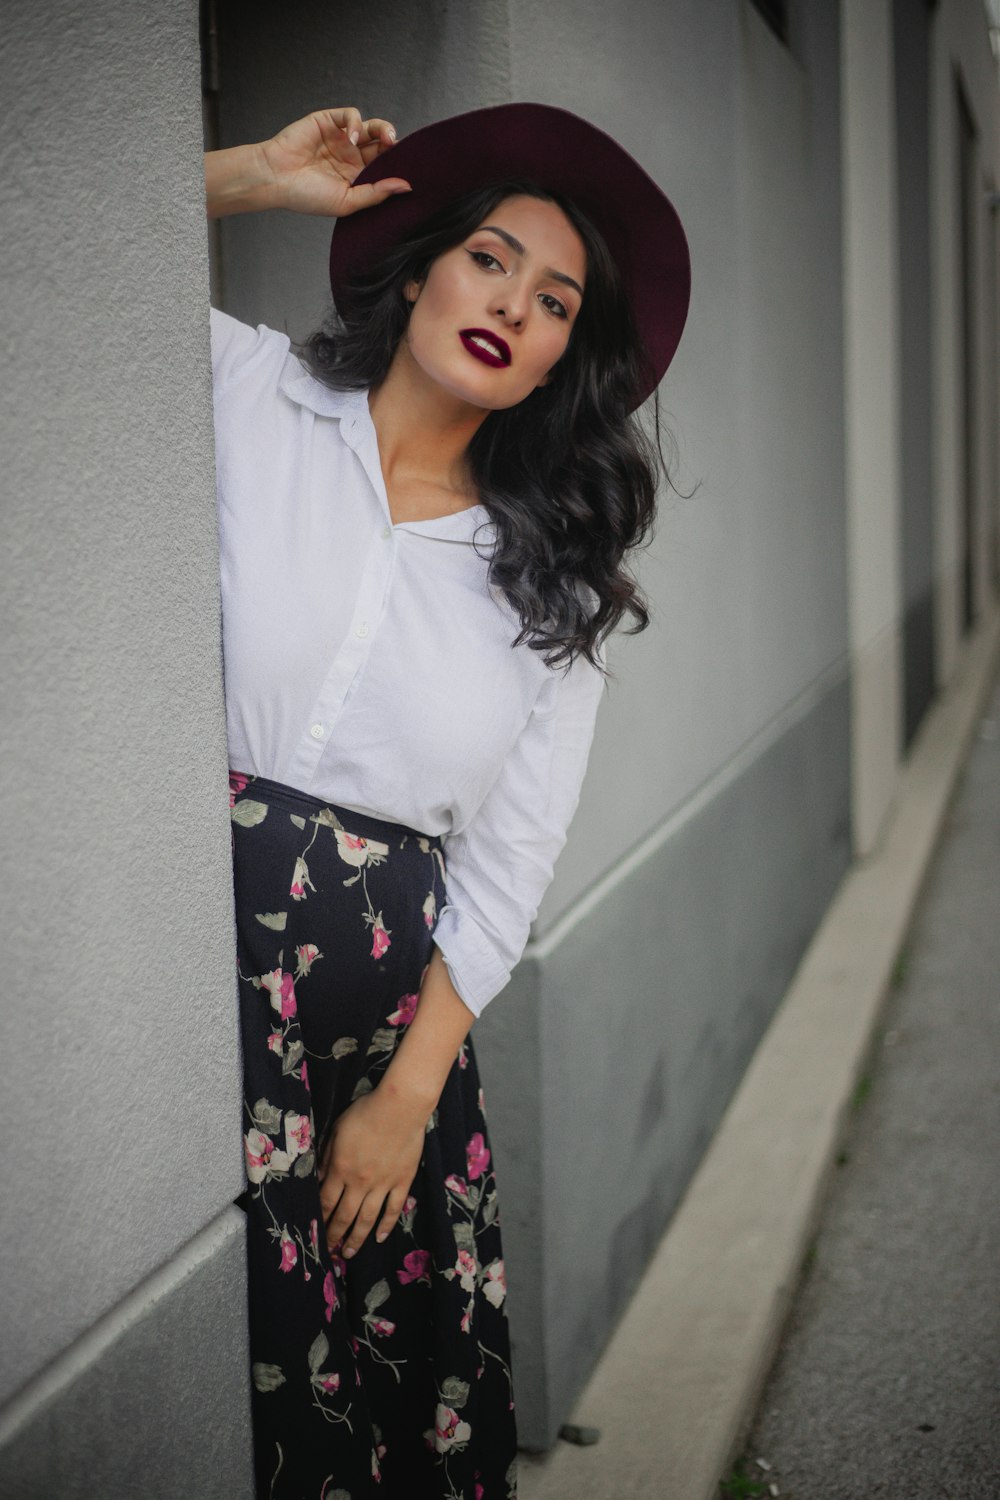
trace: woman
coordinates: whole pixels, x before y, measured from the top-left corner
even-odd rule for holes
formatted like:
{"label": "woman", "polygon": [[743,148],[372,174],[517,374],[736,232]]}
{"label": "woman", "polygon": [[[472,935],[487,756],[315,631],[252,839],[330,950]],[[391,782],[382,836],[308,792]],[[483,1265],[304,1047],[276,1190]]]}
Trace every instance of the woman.
{"label": "woman", "polygon": [[476,112],[420,130],[396,146],[392,125],[346,108],[316,112],[260,145],[208,154],[205,171],[210,215],[278,206],[340,219],[330,254],[336,319],[296,356],[285,336],[213,315],[225,659],[245,1093],[250,1324],[257,1484],[262,1496],[495,1500],[516,1495],[515,1438],[495,1176],[469,1028],[516,964],[578,798],[603,681],[601,641],[629,613],[641,629],[647,612],[623,561],[652,523],[657,454],[629,417],[669,364],[686,316],[689,278],[685,237],[670,203],[624,150],[581,119],[546,106],[516,105]]}

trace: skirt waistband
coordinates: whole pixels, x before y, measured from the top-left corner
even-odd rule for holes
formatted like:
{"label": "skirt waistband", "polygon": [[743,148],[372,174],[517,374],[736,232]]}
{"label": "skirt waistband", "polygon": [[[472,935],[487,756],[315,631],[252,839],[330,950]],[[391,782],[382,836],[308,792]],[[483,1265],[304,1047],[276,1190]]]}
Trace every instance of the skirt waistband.
{"label": "skirt waistband", "polygon": [[441,848],[441,836],[426,833],[398,822],[378,818],[368,813],[352,810],[280,783],[229,770],[231,805],[247,799],[256,800],[306,818],[320,811],[330,811],[347,832],[371,841],[394,842],[401,834],[428,841],[431,846]]}

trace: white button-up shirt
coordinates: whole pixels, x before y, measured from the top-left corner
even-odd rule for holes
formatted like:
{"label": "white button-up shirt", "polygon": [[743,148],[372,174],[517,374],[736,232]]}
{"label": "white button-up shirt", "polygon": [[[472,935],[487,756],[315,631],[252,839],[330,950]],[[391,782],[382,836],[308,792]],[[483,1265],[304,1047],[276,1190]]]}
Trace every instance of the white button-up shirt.
{"label": "white button-up shirt", "polygon": [[519,621],[487,577],[494,528],[483,505],[437,519],[392,523],[366,392],[336,392],[315,379],[291,352],[288,337],[263,327],[254,330],[215,310],[212,318],[226,700],[230,765],[354,810],[442,836],[447,870],[446,899],[433,934],[459,995],[475,1014],[502,988],[521,953],[579,797],[604,678],[581,657],[566,673],[524,645],[511,649]]}

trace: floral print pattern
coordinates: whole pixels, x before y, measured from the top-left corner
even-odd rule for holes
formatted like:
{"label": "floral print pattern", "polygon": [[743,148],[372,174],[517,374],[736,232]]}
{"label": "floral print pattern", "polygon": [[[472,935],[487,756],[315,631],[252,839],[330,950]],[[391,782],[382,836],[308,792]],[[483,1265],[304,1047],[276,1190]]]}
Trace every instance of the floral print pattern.
{"label": "floral print pattern", "polygon": [[243,1051],[248,1271],[254,1441],[258,1496],[281,1500],[513,1500],[516,1495],[515,1434],[496,1181],[472,1044],[463,1044],[427,1129],[424,1155],[397,1225],[382,1246],[370,1235],[350,1263],[327,1248],[316,1172],[335,1120],[354,1099],[376,1087],[418,1007],[420,984],[445,890],[445,865],[439,839],[339,809],[277,784],[233,772],[230,782]]}

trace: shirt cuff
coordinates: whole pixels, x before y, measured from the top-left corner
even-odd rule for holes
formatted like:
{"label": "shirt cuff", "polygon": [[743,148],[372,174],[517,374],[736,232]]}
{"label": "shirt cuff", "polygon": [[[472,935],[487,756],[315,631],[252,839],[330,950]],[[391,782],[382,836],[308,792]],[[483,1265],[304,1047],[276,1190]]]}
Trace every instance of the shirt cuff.
{"label": "shirt cuff", "polygon": [[475,920],[459,908],[447,905],[441,909],[433,934],[433,940],[443,955],[452,983],[463,1001],[477,1018],[487,1004],[510,980],[510,972]]}

